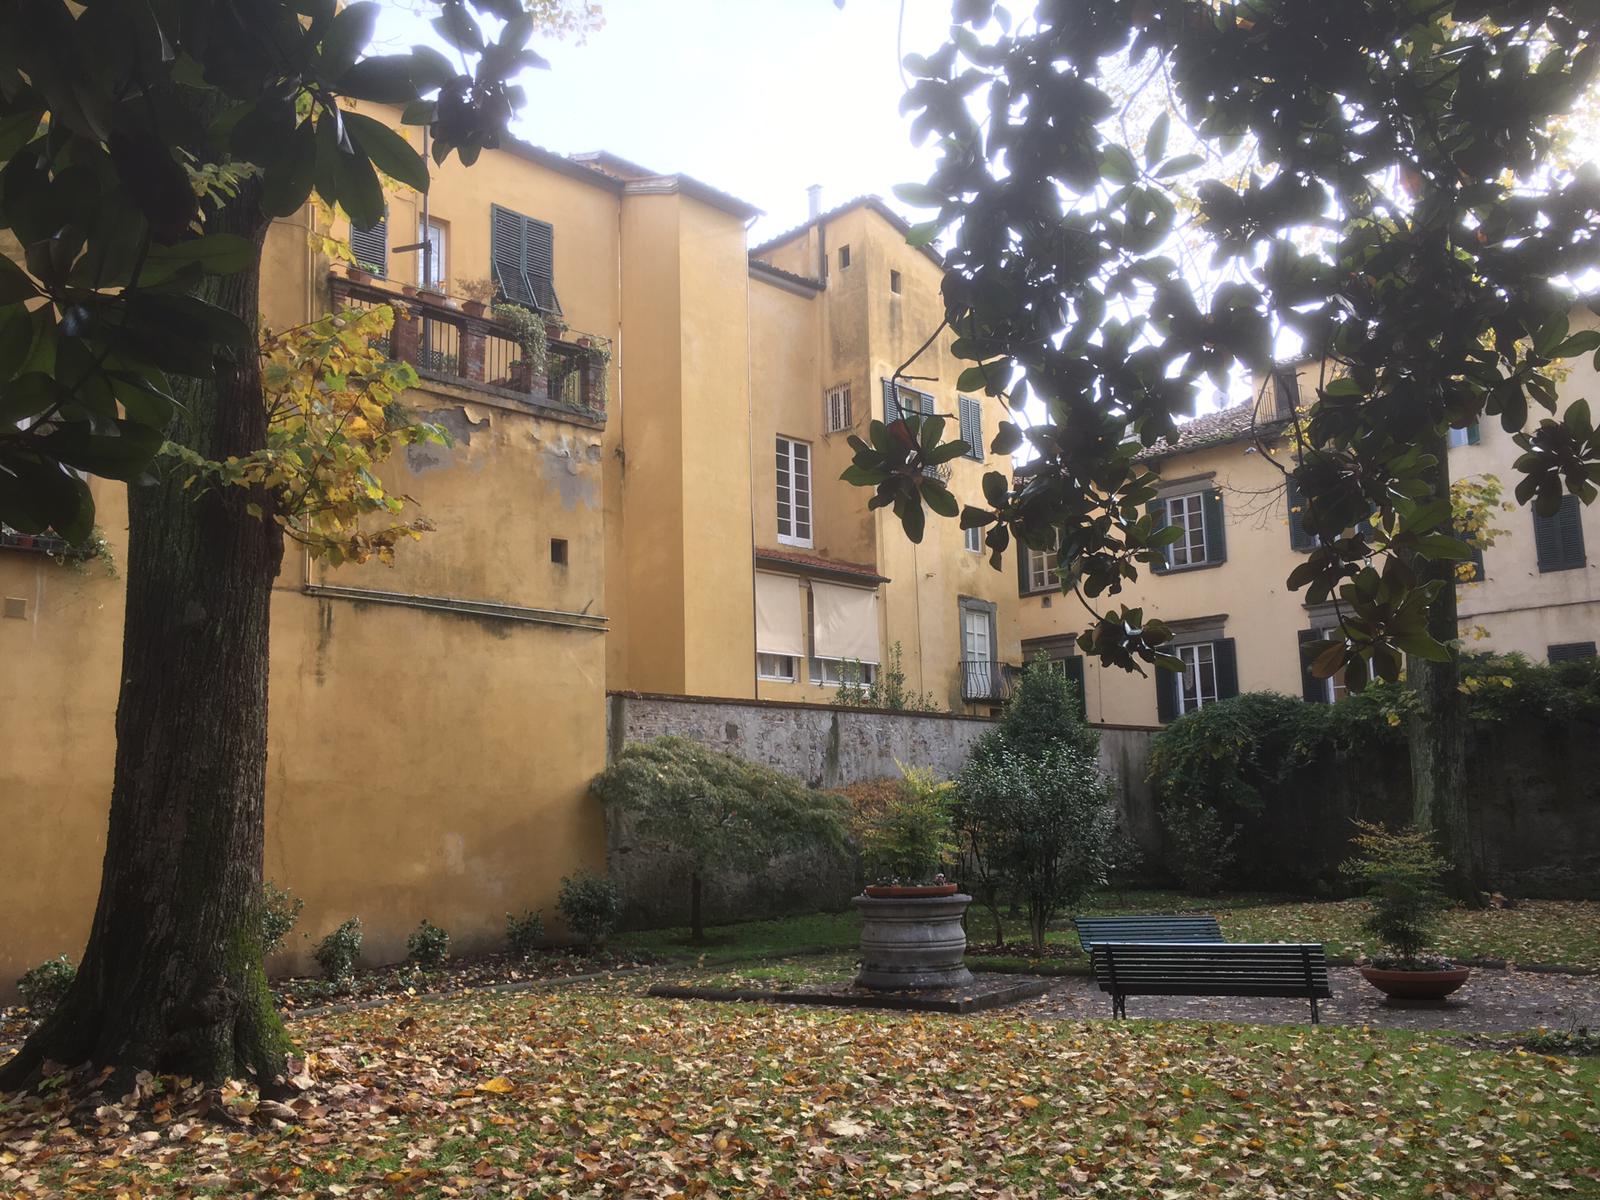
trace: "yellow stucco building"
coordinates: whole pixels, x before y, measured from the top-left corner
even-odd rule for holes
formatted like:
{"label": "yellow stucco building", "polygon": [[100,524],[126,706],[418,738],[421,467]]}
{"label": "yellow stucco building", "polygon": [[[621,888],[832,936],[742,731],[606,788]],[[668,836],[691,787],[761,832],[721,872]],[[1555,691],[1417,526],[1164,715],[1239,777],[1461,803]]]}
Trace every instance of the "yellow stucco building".
{"label": "yellow stucco building", "polygon": [[[1293,461],[1282,418],[1295,396],[1314,396],[1318,366],[1301,364],[1254,383],[1251,400],[1184,423],[1175,444],[1160,444],[1142,457],[1163,479],[1156,502],[1165,520],[1186,528],[1161,571],[1146,570],[1115,599],[1169,624],[1185,671],[1133,674],[1080,657],[1073,639],[1091,621],[1075,597],[1059,593],[1052,556],[1031,551],[1018,569],[1024,656],[1048,655],[1082,683],[1089,719],[1102,723],[1152,726],[1239,691],[1275,691],[1323,702],[1342,694],[1342,679],[1318,680],[1305,669],[1298,646],[1338,623],[1333,604],[1309,605],[1284,583],[1311,542],[1299,527],[1280,467]],[[1536,662],[1594,655],[1600,628],[1600,514],[1568,496],[1558,516],[1541,519],[1528,507],[1494,513],[1490,525],[1503,531],[1483,553],[1476,581],[1458,584],[1459,627],[1469,649],[1523,654]],[[1497,477],[1509,502],[1518,476],[1511,465],[1521,452],[1497,422],[1451,433],[1449,454],[1451,479]],[[1593,393],[1600,380],[1588,358],[1579,358],[1560,385],[1561,405]],[[1595,317],[1582,307],[1573,313],[1573,329],[1595,327]]]}
{"label": "yellow stucco building", "polygon": [[[903,222],[873,198],[841,206],[751,253],[752,206],[682,175],[660,175],[605,153],[566,158],[523,144],[437,168],[429,198],[397,190],[375,229],[325,228],[309,209],[272,228],[263,269],[263,309],[268,325],[282,328],[344,304],[396,306],[393,354],[416,364],[423,381],[407,402],[454,433],[454,448],[413,447],[389,469],[437,531],[402,548],[396,564],[326,567],[291,552],[274,587],[266,874],[305,899],[300,933],[277,966],[304,967],[313,941],[349,915],[361,915],[372,961],[403,957],[405,936],[424,916],[449,929],[464,950],[496,942],[507,911],[552,907],[561,876],[604,865],[604,824],[585,786],[605,763],[607,690],[827,703],[847,671],[877,672],[899,644],[908,688],[960,712],[990,712],[1020,651],[1014,571],[994,572],[951,521],[933,522],[919,547],[838,476],[850,458],[845,439],[885,413],[885,381],[941,321],[937,260],[905,245]],[[127,554],[123,485],[93,481],[109,557],[75,564],[52,555],[49,540],[6,535],[0,549],[0,686],[15,703],[0,736],[0,816],[14,839],[1,889],[0,988],[42,958],[80,951],[96,897],[112,768],[123,584],[109,567]],[[981,427],[986,414],[953,390],[957,369],[942,339],[913,371],[936,379],[892,399]],[[479,303],[491,291],[544,313],[549,342],[535,347]],[[950,486],[962,501],[977,499],[981,473],[1010,463],[976,458],[953,464]],[[313,226],[351,240],[358,269],[333,265],[307,236]]]}

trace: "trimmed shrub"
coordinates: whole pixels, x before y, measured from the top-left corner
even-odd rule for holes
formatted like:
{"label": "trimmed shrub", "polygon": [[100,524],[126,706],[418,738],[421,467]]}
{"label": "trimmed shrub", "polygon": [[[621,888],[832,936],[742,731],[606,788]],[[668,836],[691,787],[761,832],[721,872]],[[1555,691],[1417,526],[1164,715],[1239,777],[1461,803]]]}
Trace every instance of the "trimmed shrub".
{"label": "trimmed shrub", "polygon": [[1239,826],[1226,827],[1216,810],[1201,802],[1170,801],[1161,808],[1160,817],[1167,836],[1167,852],[1168,866],[1187,890],[1197,895],[1211,895],[1219,890],[1238,860],[1235,848],[1240,833]]}
{"label": "trimmed shrub", "polygon": [[622,915],[622,902],[617,888],[610,880],[588,871],[581,871],[562,880],[557,905],[570,931],[582,941],[586,948],[592,951],[600,947],[615,929]]}
{"label": "trimmed shrub", "polygon": [[352,917],[324,938],[318,945],[314,953],[314,958],[329,981],[341,987],[347,986],[353,977],[355,964],[360,953],[363,937],[360,917]]}
{"label": "trimmed shrub", "polygon": [[17,987],[23,1001],[32,1015],[41,1018],[48,1016],[65,996],[76,976],[76,968],[66,956],[62,955],[31,968],[18,979]]}
{"label": "trimmed shrub", "polygon": [[1390,954],[1375,961],[1380,968],[1436,970],[1444,964],[1423,957],[1423,951],[1430,947],[1440,918],[1448,903],[1439,883],[1451,865],[1438,855],[1431,833],[1412,827],[1395,831],[1378,824],[1357,821],[1356,855],[1341,865],[1344,872],[1364,884],[1372,906],[1363,921],[1363,929],[1378,939]]}
{"label": "trimmed shrub", "polygon": [[954,862],[959,849],[954,840],[953,812],[955,792],[953,783],[938,781],[930,769],[902,768],[903,776],[896,795],[860,824],[857,833],[864,873],[869,884],[928,885],[945,864]]}
{"label": "trimmed shrub", "polygon": [[509,951],[518,958],[527,959],[543,947],[546,935],[541,912],[529,910],[519,915],[506,913],[506,939]]}
{"label": "trimmed shrub", "polygon": [[287,890],[279,887],[271,880],[264,885],[262,915],[262,943],[264,955],[270,955],[280,949],[284,940],[294,927],[303,908],[303,901]]}
{"label": "trimmed shrub", "polygon": [[450,938],[447,932],[424,918],[419,925],[407,938],[408,961],[423,969],[437,969],[448,959]]}

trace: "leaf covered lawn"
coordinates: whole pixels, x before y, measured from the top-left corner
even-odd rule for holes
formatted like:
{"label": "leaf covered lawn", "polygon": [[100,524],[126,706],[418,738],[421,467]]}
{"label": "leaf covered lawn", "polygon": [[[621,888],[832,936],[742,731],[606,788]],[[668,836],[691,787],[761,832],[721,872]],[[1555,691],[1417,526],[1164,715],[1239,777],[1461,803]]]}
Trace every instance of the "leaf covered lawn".
{"label": "leaf covered lawn", "polygon": [[1454,1197],[1593,1196],[1600,1192],[1600,1118],[1594,1105],[1600,1065],[1357,1030],[1258,1029],[1192,1024],[1032,1023],[1012,1014],[966,1019],[647,1000],[614,987],[400,1005],[296,1023],[295,1034],[312,1054],[316,1086],[283,1121],[262,1124],[244,1096],[226,1101],[244,1126],[217,1126],[148,1100],[136,1114],[114,1104],[88,1121],[107,1130],[92,1140],[59,1122],[29,1136],[22,1111],[0,1112],[0,1195],[384,1197],[769,1196]]}

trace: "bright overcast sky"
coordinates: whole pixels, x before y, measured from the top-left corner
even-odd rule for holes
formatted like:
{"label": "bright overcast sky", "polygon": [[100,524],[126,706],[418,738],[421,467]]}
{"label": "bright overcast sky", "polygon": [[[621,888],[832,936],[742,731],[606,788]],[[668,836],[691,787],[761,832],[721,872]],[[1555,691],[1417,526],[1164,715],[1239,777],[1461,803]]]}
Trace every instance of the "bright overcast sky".
{"label": "bright overcast sky", "polygon": [[[752,244],[805,220],[807,185],[822,183],[825,208],[862,193],[888,194],[895,183],[926,180],[932,169],[932,147],[914,148],[898,106],[903,91],[896,50],[901,0],[848,0],[842,11],[830,0],[601,0],[607,26],[584,46],[534,43],[552,63],[552,71],[527,72],[528,104],[516,128],[520,137],[560,153],[605,149],[663,173],[684,172],[766,210],[750,235]],[[905,0],[904,51],[929,52],[943,42],[949,19],[949,0]],[[418,39],[426,28],[414,17],[386,12],[379,34],[390,45]]]}

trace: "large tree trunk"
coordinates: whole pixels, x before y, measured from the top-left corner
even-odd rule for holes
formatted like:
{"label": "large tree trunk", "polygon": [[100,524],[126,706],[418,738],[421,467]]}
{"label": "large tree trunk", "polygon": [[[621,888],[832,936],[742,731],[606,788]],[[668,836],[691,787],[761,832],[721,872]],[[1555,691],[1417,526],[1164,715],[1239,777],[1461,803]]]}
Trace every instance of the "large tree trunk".
{"label": "large tree trunk", "polygon": [[[1455,899],[1476,902],[1485,885],[1483,863],[1466,804],[1465,783],[1466,715],[1459,688],[1459,661],[1454,644],[1458,636],[1455,562],[1415,560],[1413,564],[1420,577],[1444,582],[1429,612],[1428,629],[1433,638],[1451,648],[1448,662],[1431,662],[1411,655],[1407,665],[1408,677],[1419,701],[1409,727],[1413,796],[1413,821],[1418,828],[1431,829],[1452,869],[1446,881],[1447,889]],[[1434,495],[1449,502],[1450,488],[1446,438],[1440,436],[1429,449],[1439,461],[1433,473]]]}
{"label": "large tree trunk", "polygon": [[[35,1075],[44,1060],[169,1071],[214,1081],[249,1071],[265,1086],[284,1072],[288,1043],[271,1001],[263,968],[260,926],[267,715],[269,600],[283,549],[278,527],[245,511],[251,496],[235,486],[184,490],[186,470],[161,468],[156,481],[131,485],[122,683],[116,718],[117,754],[100,896],[78,977],[62,1004],[0,1073],[0,1086],[16,1087]],[[265,446],[266,423],[257,355],[247,349],[236,363],[219,362],[216,383],[190,383],[178,392],[185,408],[171,436],[216,461]],[[202,294],[257,327],[259,266],[206,282]],[[208,233],[237,233],[259,247],[267,230],[253,182],[247,182],[239,198],[208,221]]]}

